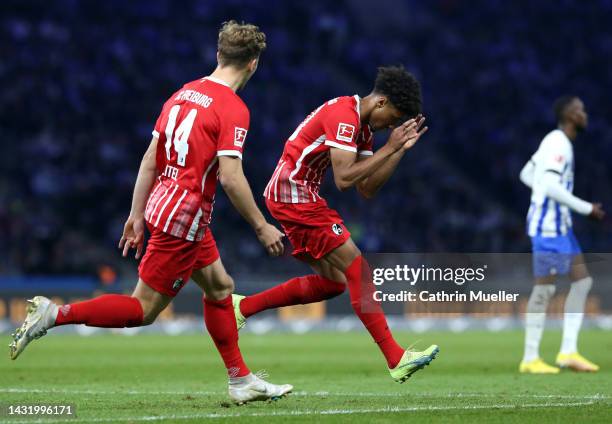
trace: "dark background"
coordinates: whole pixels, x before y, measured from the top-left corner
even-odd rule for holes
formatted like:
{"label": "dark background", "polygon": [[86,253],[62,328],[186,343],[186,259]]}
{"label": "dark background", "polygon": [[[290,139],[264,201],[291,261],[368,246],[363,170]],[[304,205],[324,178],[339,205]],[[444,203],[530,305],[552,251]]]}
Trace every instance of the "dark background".
{"label": "dark background", "polygon": [[[406,156],[377,199],[364,201],[355,193],[339,193],[329,181],[322,194],[340,212],[361,248],[368,252],[528,252],[530,247],[523,225],[530,193],[518,180],[519,171],[547,132],[556,127],[550,105],[560,94],[580,95],[589,111],[590,127],[575,143],[577,196],[612,207],[611,133],[612,1],[426,1],[235,1],[58,1],[49,2],[3,1],[0,6],[0,242],[0,276],[88,274],[108,281],[134,271],[136,263],[122,259],[115,248],[130,207],[131,194],[140,160],[151,138],[150,133],[164,100],[185,82],[207,75],[214,69],[218,27],[224,20],[235,19],[256,23],[268,36],[268,48],[262,56],[259,69],[241,95],[251,110],[251,124],[244,157],[245,172],[262,207],[261,195],[281,153],[285,139],[310,111],[334,96],[370,93],[378,65],[403,64],[423,82],[424,110],[431,130]],[[253,234],[219,188],[212,226],[225,263],[232,273],[260,273],[285,267],[292,259],[268,260]],[[586,251],[609,252],[611,222],[601,225],[576,217],[576,233]],[[379,134],[377,147],[384,143],[386,134]]]}

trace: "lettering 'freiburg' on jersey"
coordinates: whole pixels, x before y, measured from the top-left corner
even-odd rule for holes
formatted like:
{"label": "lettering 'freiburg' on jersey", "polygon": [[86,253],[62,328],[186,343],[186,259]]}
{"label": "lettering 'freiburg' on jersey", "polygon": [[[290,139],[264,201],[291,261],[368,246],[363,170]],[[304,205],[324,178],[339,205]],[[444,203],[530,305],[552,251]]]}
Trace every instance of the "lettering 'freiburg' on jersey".
{"label": "lettering 'freiburg' on jersey", "polygon": [[158,138],[156,156],[156,164],[159,176],[148,198],[145,214],[146,221],[167,234],[191,241],[198,241],[202,239],[206,227],[211,221],[216,187],[219,156],[230,156],[242,158],[243,147],[249,126],[249,111],[245,104],[225,82],[211,77],[207,77],[186,84],[165,102],[152,134]]}

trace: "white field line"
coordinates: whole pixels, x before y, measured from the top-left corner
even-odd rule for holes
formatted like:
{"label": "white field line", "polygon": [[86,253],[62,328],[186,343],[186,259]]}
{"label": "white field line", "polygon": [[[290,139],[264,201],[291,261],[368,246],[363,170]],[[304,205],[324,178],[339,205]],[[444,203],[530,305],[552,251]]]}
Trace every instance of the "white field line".
{"label": "white field line", "polygon": [[[53,394],[79,394],[102,395],[115,395],[119,394],[130,395],[184,395],[219,396],[226,395],[226,392],[216,391],[163,391],[117,390],[113,391],[93,390],[55,389],[17,388],[0,388],[0,393],[30,393]],[[497,398],[501,397],[512,398],[543,399],[563,399],[586,400],[604,400],[611,397],[600,393],[585,395],[565,395],[543,394],[516,394],[463,392],[449,393],[419,393],[416,397],[437,398]],[[303,391],[296,391],[291,393],[291,396],[310,396],[314,397],[327,396],[350,397],[406,397],[406,393],[392,392],[394,393],[374,392],[337,392],[317,391],[313,392]]]}
{"label": "white field line", "polygon": [[269,417],[284,416],[288,417],[303,416],[325,416],[376,413],[395,413],[412,412],[435,411],[468,410],[520,409],[525,408],[563,408],[587,406],[595,404],[594,400],[589,402],[561,403],[549,403],[514,405],[503,404],[458,406],[428,406],[394,407],[359,409],[338,409],[318,410],[308,409],[304,410],[236,413],[211,413],[187,415],[169,415],[103,418],[84,419],[74,418],[55,419],[47,418],[36,420],[11,420],[10,422],[15,424],[50,423],[100,422],[135,421],[158,421],[171,419],[178,420],[230,418],[253,417]]}

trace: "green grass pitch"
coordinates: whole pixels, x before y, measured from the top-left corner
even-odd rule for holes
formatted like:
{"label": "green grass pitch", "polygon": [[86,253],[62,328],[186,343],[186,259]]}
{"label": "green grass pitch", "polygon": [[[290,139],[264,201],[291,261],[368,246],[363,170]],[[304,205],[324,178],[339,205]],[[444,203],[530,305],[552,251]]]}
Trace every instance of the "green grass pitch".
{"label": "green grass pitch", "polygon": [[[162,335],[125,336],[109,334],[86,337],[50,334],[32,343],[17,361],[0,360],[0,402],[6,410],[7,404],[76,404],[77,418],[33,418],[0,416],[0,423],[100,422],[136,423],[149,421],[186,423],[207,421],[220,422],[347,422],[353,423],[504,422],[612,422],[612,338],[609,332],[591,330],[581,333],[582,354],[601,365],[602,371],[595,374],[578,374],[567,371],[553,376],[519,375],[517,370],[522,351],[522,331],[496,333],[474,332],[461,333],[435,332],[418,335],[398,332],[397,339],[407,345],[420,338],[419,348],[436,342],[442,348],[438,358],[403,385],[392,382],[382,357],[366,333],[336,333],[241,335],[241,346],[251,370],[266,369],[272,382],[294,384],[296,393],[275,402],[261,402],[240,406],[229,405],[226,395],[226,380],[220,358],[207,335],[166,336]],[[544,360],[553,361],[560,341],[560,332],[545,332],[542,350]]]}

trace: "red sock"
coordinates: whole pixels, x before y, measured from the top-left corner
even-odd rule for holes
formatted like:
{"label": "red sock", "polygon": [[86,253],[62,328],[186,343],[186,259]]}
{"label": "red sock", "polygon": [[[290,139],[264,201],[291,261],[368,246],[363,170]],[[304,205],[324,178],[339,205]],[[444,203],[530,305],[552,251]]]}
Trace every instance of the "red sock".
{"label": "red sock", "polygon": [[85,324],[92,327],[116,328],[131,327],[136,327],[142,325],[143,319],[143,312],[141,304],[139,300],[131,296],[114,294],[106,294],[90,300],[64,305],[60,307],[55,322],[55,326],[70,324]]}
{"label": "red sock", "polygon": [[365,259],[360,255],[351,264],[344,273],[347,279],[351,302],[353,309],[380,348],[387,361],[389,367],[394,368],[399,362],[404,353],[404,349],[395,341],[388,327],[384,313],[379,303],[374,300],[372,296],[374,289],[371,273],[369,266]]}
{"label": "red sock", "polygon": [[240,304],[240,309],[245,318],[264,310],[286,306],[317,302],[332,298],[341,294],[345,291],[346,285],[315,274],[291,279],[286,282],[259,293],[247,297],[242,300]]}
{"label": "red sock", "polygon": [[248,375],[250,371],[244,362],[238,344],[238,332],[232,302],[231,295],[222,300],[216,301],[203,298],[204,304],[204,319],[206,327],[214,342],[224,362],[228,372],[229,377],[242,377]]}

